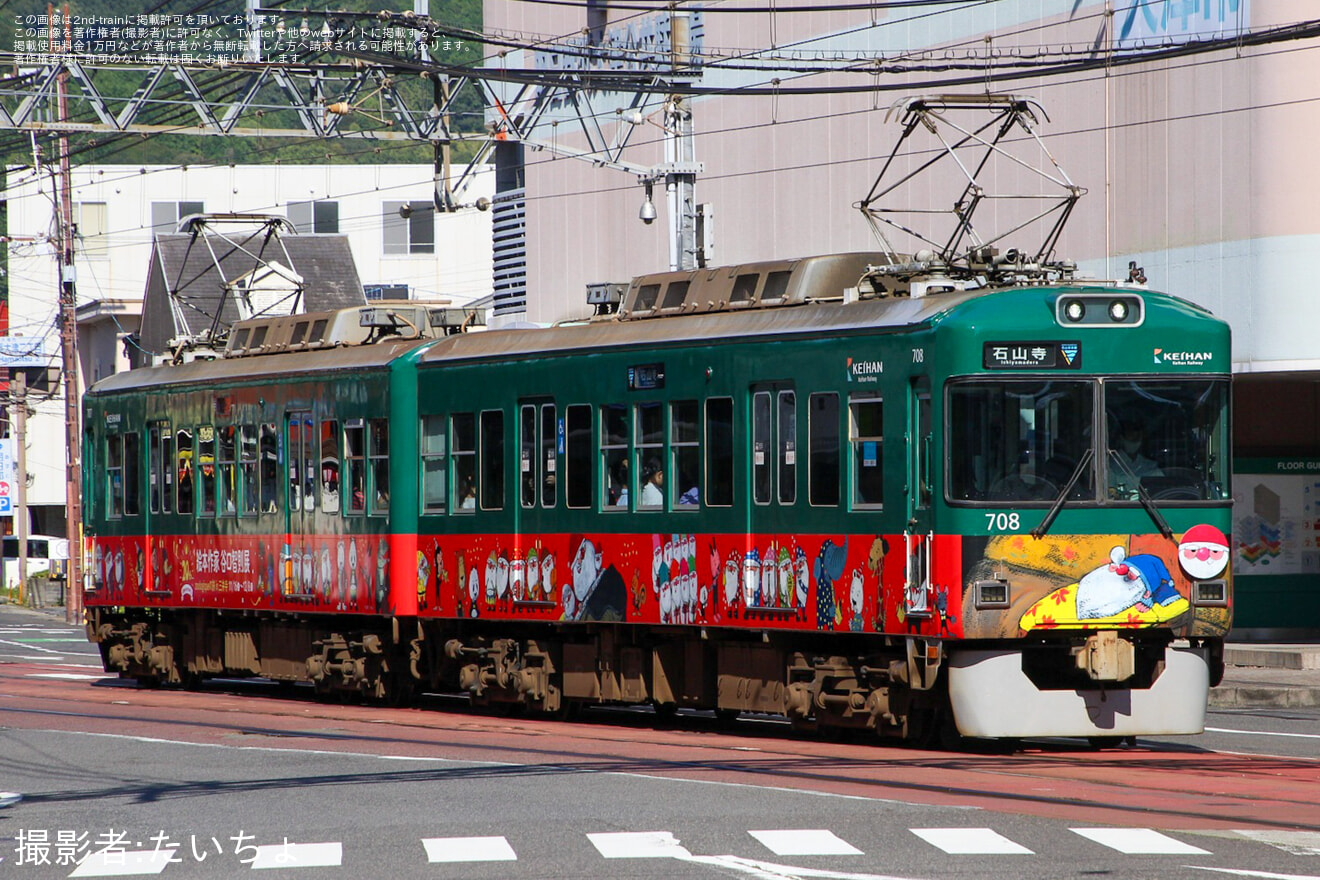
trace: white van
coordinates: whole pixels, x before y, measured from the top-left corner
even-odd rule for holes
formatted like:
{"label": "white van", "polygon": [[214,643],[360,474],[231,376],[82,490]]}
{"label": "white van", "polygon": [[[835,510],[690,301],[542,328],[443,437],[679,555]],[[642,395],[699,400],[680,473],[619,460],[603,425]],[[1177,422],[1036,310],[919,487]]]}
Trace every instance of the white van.
{"label": "white van", "polygon": [[[69,554],[69,544],[66,538],[42,535],[30,535],[27,539],[27,573],[29,577],[41,572],[50,571],[54,577],[66,577]],[[18,586],[18,536],[3,536],[3,581],[5,587],[12,588]]]}

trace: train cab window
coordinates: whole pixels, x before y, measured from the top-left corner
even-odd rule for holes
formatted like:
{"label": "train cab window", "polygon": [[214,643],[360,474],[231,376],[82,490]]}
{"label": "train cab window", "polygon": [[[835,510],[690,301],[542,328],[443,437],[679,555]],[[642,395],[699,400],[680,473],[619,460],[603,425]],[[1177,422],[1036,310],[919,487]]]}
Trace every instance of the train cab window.
{"label": "train cab window", "polygon": [[795,392],[791,390],[779,391],[777,403],[778,499],[780,504],[787,505],[795,504],[796,498],[796,401]]}
{"label": "train cab window", "polygon": [[345,471],[343,477],[345,489],[347,493],[347,512],[351,514],[363,514],[366,510],[366,442],[364,421],[360,419],[352,419],[345,422],[344,433],[344,455]]}
{"label": "train cab window", "polygon": [[255,425],[247,424],[239,427],[239,477],[241,488],[240,514],[244,516],[255,516],[259,511],[260,503],[259,450],[257,429]]}
{"label": "train cab window", "polygon": [[541,426],[540,430],[541,456],[541,507],[546,508],[554,508],[557,503],[557,426],[556,409],[554,404],[543,404],[540,409]]}
{"label": "train cab window", "polygon": [[216,444],[214,427],[205,425],[198,428],[197,437],[197,465],[196,469],[198,500],[198,516],[213,517],[216,512]]}
{"label": "train cab window", "polygon": [[695,510],[700,504],[700,452],[699,408],[697,400],[674,401],[670,407],[670,457],[669,480],[676,509]]}
{"label": "train cab window", "polygon": [[482,510],[499,510],[504,508],[505,465],[504,458],[505,440],[503,410],[487,410],[480,413],[480,468],[479,497]]}
{"label": "train cab window", "polygon": [[453,469],[451,484],[454,488],[453,509],[459,513],[470,513],[476,508],[476,438],[475,417],[471,412],[451,415],[450,428],[451,465]]}
{"label": "train cab window", "polygon": [[852,505],[857,508],[877,508],[883,505],[883,400],[877,395],[854,395],[850,397],[850,421]]}
{"label": "train cab window", "polygon": [[[260,458],[260,504],[262,512],[275,513],[279,510],[278,491],[279,482],[278,469],[278,435],[276,425],[272,423],[265,423],[260,426],[259,454]],[[255,482],[252,487],[252,491],[256,492],[257,488]]]}
{"label": "train cab window", "polygon": [[733,399],[728,397],[706,399],[705,408],[705,472],[705,506],[732,506],[734,497],[734,410]]}
{"label": "train cab window", "polygon": [[320,423],[319,454],[320,469],[319,474],[322,512],[337,516],[341,509],[341,471],[340,428],[338,420],[322,420]]}
{"label": "train cab window", "polygon": [[1137,502],[1141,489],[1156,502],[1167,503],[1226,500],[1232,497],[1229,488],[1230,457],[1227,406],[1229,394],[1226,380],[1156,377],[1126,380],[1112,379],[1103,383],[1107,448],[1103,457],[1107,472],[1105,497],[1117,502]]}
{"label": "train cab window", "polygon": [[217,509],[221,515],[236,515],[239,502],[236,478],[237,436],[236,428],[231,425],[217,428],[218,505]]}
{"label": "train cab window", "polygon": [[122,518],[124,511],[124,498],[123,435],[111,434],[106,437],[106,450],[107,500],[106,506],[107,518],[113,520]]}
{"label": "train cab window", "polygon": [[591,507],[592,418],[591,407],[585,404],[569,405],[565,412],[565,460],[564,467],[565,499],[568,507],[579,509]]}
{"label": "train cab window", "polygon": [[387,513],[390,505],[388,420],[381,418],[369,420],[369,447],[368,452],[372,491],[371,513],[376,514]]}
{"label": "train cab window", "polygon": [[192,514],[194,509],[194,456],[192,432],[187,429],[179,429],[176,434],[175,448],[177,457],[177,502],[176,509],[179,514]]}
{"label": "train cab window", "polygon": [[630,487],[629,460],[628,454],[629,438],[627,407],[623,404],[608,404],[600,406],[600,448],[604,491],[603,506],[607,509],[627,509]]}
{"label": "train cab window", "polygon": [[834,507],[838,505],[840,496],[840,433],[839,394],[831,392],[812,393],[809,398],[809,444],[808,481],[809,501],[812,506]]}
{"label": "train cab window", "polygon": [[664,470],[664,441],[663,408],[660,402],[648,402],[636,405],[636,471],[639,475],[637,508],[643,510],[658,510],[664,508],[666,476]]}
{"label": "train cab window", "polygon": [[422,502],[423,513],[439,513],[445,511],[447,496],[446,484],[447,466],[445,420],[442,415],[428,415],[421,418],[420,452],[421,456]]}

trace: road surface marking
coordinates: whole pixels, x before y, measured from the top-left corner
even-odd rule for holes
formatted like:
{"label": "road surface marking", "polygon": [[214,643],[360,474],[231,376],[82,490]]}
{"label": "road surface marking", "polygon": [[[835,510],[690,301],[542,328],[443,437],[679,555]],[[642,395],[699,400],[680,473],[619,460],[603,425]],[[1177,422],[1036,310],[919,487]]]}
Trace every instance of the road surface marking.
{"label": "road surface marking", "polygon": [[1032,850],[1028,849],[988,828],[912,828],[912,832],[927,842],[949,854],[1034,854]]}
{"label": "road surface marking", "polygon": [[779,856],[803,855],[862,855],[862,851],[854,847],[828,830],[802,829],[798,830],[754,830],[747,832]]}
{"label": "road surface marking", "polygon": [[1126,854],[1211,854],[1207,851],[1182,842],[1151,829],[1131,828],[1070,828],[1073,832],[1102,845]]}
{"label": "road surface marking", "polygon": [[256,847],[257,854],[250,866],[253,870],[262,869],[321,867],[336,867],[342,865],[342,844],[338,842],[310,843],[286,843]]}
{"label": "road surface marking", "polygon": [[1276,847],[1291,854],[1311,856],[1320,854],[1320,832],[1306,831],[1260,830],[1236,830],[1235,834]]}
{"label": "road surface marking", "polygon": [[489,861],[517,861],[517,856],[505,837],[499,836],[489,837],[463,837],[422,839],[430,863],[476,862]]}
{"label": "road surface marking", "polygon": [[175,855],[176,850],[172,848],[159,850],[120,852],[98,852],[90,854],[81,861],[69,877],[98,877],[151,875],[160,874],[171,861],[180,861]]}
{"label": "road surface marking", "polygon": [[1229,729],[1206,727],[1205,731],[1210,732],[1230,734],[1263,736],[1286,737],[1297,738],[1320,739],[1320,734],[1313,734],[1282,732]]}
{"label": "road surface marking", "polygon": [[670,832],[616,832],[612,833],[588,833],[588,838],[604,858],[690,858],[691,855]]}

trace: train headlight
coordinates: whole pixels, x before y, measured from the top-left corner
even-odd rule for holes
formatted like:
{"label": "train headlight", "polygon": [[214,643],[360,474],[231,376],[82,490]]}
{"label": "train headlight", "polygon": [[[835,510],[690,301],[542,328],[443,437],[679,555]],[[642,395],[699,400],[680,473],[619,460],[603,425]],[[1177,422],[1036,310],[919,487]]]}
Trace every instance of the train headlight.
{"label": "train headlight", "polygon": [[1070,300],[1065,304],[1064,311],[1064,315],[1067,320],[1074,323],[1079,322],[1085,317],[1086,310],[1085,305],[1081,300]]}
{"label": "train headlight", "polygon": [[1115,322],[1123,322],[1127,320],[1130,312],[1130,308],[1129,304],[1126,300],[1118,299],[1112,301],[1109,305],[1109,317]]}

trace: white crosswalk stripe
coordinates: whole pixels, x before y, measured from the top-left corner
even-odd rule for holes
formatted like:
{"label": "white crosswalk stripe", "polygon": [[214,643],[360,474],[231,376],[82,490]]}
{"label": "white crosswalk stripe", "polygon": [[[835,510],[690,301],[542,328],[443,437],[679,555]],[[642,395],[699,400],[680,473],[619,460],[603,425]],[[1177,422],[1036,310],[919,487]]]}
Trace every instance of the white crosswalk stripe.
{"label": "white crosswalk stripe", "polygon": [[422,840],[430,863],[476,862],[493,861],[517,861],[517,855],[505,837],[499,836],[477,837],[429,838]]}
{"label": "white crosswalk stripe", "polygon": [[691,855],[670,832],[614,832],[610,833],[588,833],[588,838],[604,858],[690,858]]}
{"label": "white crosswalk stripe", "polygon": [[1070,828],[1073,832],[1102,845],[1126,854],[1152,855],[1165,854],[1188,855],[1209,855],[1208,851],[1177,840],[1152,829],[1134,828]]}
{"label": "white crosswalk stripe", "polygon": [[988,828],[912,828],[911,832],[927,842],[949,854],[1034,854],[1032,850],[1019,844]]}
{"label": "white crosswalk stripe", "polygon": [[139,851],[113,851],[92,853],[85,857],[70,875],[71,878],[84,877],[142,876],[160,874],[172,859],[178,860],[174,849]]}
{"label": "white crosswalk stripe", "polygon": [[748,832],[774,853],[781,856],[802,855],[862,855],[862,851],[836,836],[832,831],[817,829],[800,829],[798,830],[753,830]]}
{"label": "white crosswalk stripe", "polygon": [[342,844],[338,842],[310,843],[287,843],[261,846],[256,847],[256,855],[250,866],[253,870],[266,869],[320,867],[336,867],[342,865]]}
{"label": "white crosswalk stripe", "polygon": [[1320,855],[1320,832],[1308,831],[1260,830],[1239,830],[1234,833],[1252,840],[1265,843],[1292,854],[1309,856]]}

